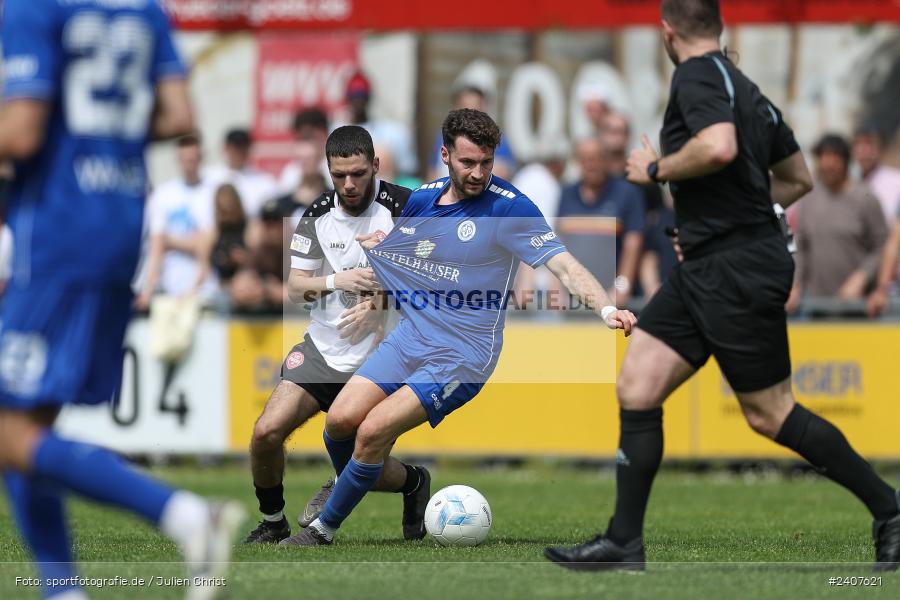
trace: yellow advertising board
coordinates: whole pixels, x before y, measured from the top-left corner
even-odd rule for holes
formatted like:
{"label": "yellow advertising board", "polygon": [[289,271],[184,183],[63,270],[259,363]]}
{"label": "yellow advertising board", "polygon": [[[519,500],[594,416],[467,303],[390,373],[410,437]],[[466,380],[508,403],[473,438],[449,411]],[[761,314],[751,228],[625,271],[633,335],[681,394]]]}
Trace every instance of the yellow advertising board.
{"label": "yellow advertising board", "polygon": [[[492,379],[479,396],[446,419],[436,430],[426,425],[405,435],[397,444],[398,452],[455,455],[471,454],[613,457],[618,442],[618,413],[614,385],[615,363],[620,361],[626,345],[619,334],[619,344],[609,343],[612,334],[594,322],[553,324],[510,322],[506,329],[503,356]],[[861,453],[868,457],[900,458],[900,406],[894,398],[895,348],[900,349],[900,326],[821,324],[796,324],[790,330],[795,389],[799,401],[837,424]],[[673,458],[755,457],[791,456],[790,452],[750,431],[733,396],[713,360],[670,398],[665,407],[665,456]],[[247,449],[253,426],[279,376],[281,362],[288,349],[302,337],[305,322],[232,322],[229,335],[230,447],[239,452]],[[323,416],[318,416],[292,437],[288,448],[305,453],[322,453]],[[553,383],[541,383],[552,372]]]}

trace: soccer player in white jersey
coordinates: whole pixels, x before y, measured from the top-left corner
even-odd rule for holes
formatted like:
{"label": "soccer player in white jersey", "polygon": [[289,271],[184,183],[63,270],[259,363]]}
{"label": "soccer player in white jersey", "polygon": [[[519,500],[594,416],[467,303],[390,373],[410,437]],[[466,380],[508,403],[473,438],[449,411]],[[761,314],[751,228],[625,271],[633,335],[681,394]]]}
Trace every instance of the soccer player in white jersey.
{"label": "soccer player in white jersey", "polygon": [[[306,210],[290,242],[291,266],[289,285],[291,299],[299,303],[317,299],[310,313],[311,321],[303,340],[289,352],[283,364],[280,383],[276,386],[255,426],[251,444],[251,462],[254,485],[262,519],[244,543],[290,543],[290,527],[284,513],[284,442],[293,432],[321,410],[327,412],[343,386],[381,341],[386,312],[374,309],[371,293],[378,288],[365,253],[355,237],[378,230],[389,231],[405,206],[411,190],[377,179],[379,165],[369,132],[358,126],[346,126],[336,129],[326,140],[326,155],[334,190],[325,193]],[[374,490],[402,493],[404,506],[402,524],[404,539],[421,539],[424,535],[424,513],[430,494],[430,474],[422,467],[412,467],[390,457],[385,453],[385,468]],[[329,480],[313,498],[298,519],[303,528],[316,518],[331,492],[335,480]],[[326,433],[323,440],[328,448],[336,443]],[[336,472],[339,476],[342,467],[335,462]]]}

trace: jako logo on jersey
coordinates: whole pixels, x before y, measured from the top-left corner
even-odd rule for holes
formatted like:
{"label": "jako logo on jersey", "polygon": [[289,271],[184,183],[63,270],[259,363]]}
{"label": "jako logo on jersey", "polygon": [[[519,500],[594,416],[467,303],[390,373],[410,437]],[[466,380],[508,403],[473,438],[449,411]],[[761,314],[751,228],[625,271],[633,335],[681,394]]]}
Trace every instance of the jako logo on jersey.
{"label": "jako logo on jersey", "polygon": [[541,235],[532,237],[530,241],[531,245],[536,249],[540,248],[547,242],[551,241],[557,237],[554,231]]}
{"label": "jako logo on jersey", "polygon": [[401,233],[408,235],[414,235],[416,231],[416,227],[408,227],[402,226],[398,229],[400,229]]}
{"label": "jako logo on jersey", "polygon": [[467,242],[473,239],[476,233],[476,226],[474,222],[470,220],[465,220],[458,227],[457,234],[460,241]]}
{"label": "jako logo on jersey", "polygon": [[341,242],[331,242],[330,244],[330,248],[333,249],[338,249],[342,250],[345,249],[345,243]]}
{"label": "jako logo on jersey", "polygon": [[415,252],[416,256],[423,259],[428,258],[436,247],[436,244],[428,240],[420,240],[417,245]]}
{"label": "jako logo on jersey", "polygon": [[300,366],[304,363],[305,358],[303,353],[298,351],[294,351],[289,354],[285,362],[288,369],[295,369]]}
{"label": "jako logo on jersey", "polygon": [[291,245],[291,250],[296,251],[302,254],[308,254],[311,247],[312,240],[304,236],[298,234],[294,234],[292,238]]}

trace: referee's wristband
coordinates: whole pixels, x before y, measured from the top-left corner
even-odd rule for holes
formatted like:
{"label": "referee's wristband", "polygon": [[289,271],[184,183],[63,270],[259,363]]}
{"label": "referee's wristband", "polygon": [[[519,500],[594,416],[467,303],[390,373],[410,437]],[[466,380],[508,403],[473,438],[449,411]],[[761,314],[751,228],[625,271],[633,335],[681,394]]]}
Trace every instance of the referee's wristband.
{"label": "referee's wristband", "polygon": [[335,278],[336,274],[331,274],[326,277],[326,279],[325,284],[327,289],[330,290],[335,290]]}
{"label": "referee's wristband", "polygon": [[601,309],[601,316],[605,323],[610,315],[618,310],[615,306],[607,305]]}

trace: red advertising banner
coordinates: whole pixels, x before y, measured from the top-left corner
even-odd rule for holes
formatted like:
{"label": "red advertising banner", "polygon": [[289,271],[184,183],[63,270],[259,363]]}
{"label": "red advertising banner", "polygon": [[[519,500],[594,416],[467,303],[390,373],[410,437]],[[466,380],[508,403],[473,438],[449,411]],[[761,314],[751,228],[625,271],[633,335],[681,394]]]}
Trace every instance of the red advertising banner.
{"label": "red advertising banner", "polygon": [[336,33],[307,33],[299,36],[283,33],[261,34],[258,39],[258,61],[256,71],[255,121],[253,133],[255,142],[254,155],[256,165],[267,171],[277,173],[291,157],[292,144],[291,125],[294,114],[301,107],[317,106],[332,114],[343,104],[347,81],[357,68],[360,34],[349,32]]}
{"label": "red advertising banner", "polygon": [[[371,29],[382,30],[413,29],[418,30],[481,29],[611,28],[632,25],[656,24],[659,20],[659,0],[454,0],[450,3],[425,0],[164,0],[179,28],[228,30],[249,29]],[[900,22],[900,0],[722,0],[723,15],[728,23],[818,22],[828,23],[861,22]]]}

